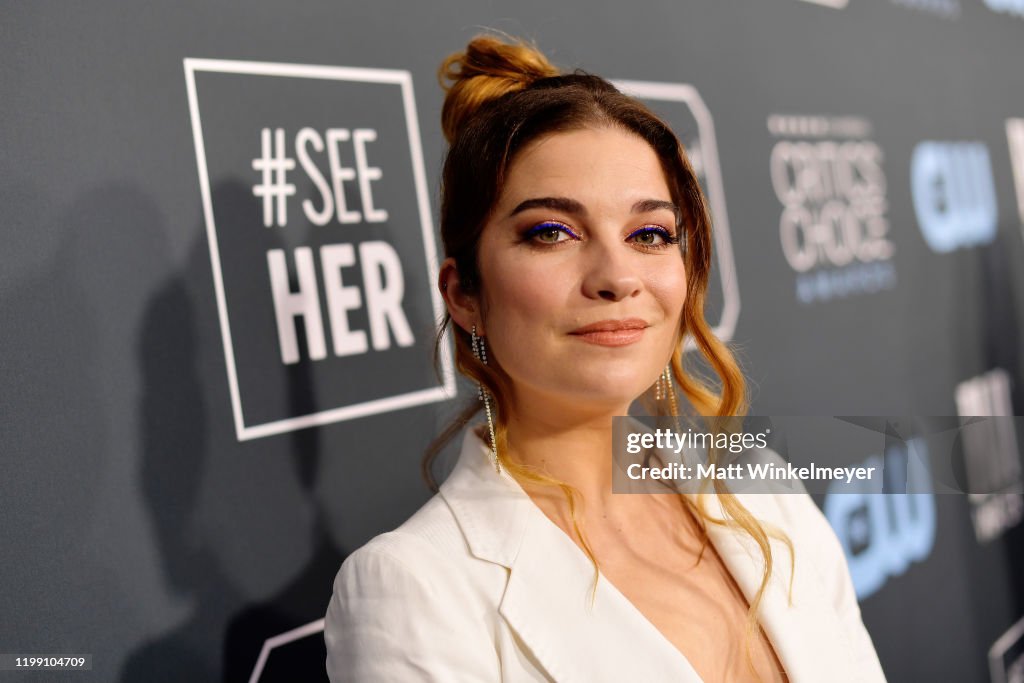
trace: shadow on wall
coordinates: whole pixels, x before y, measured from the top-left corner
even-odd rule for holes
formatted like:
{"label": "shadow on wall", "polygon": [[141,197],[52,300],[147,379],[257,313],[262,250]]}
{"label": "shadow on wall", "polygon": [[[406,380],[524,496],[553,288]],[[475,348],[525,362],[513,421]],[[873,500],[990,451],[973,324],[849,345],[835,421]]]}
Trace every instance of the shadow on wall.
{"label": "shadow on wall", "polygon": [[154,218],[153,205],[122,187],[77,196],[51,225],[36,225],[19,210],[41,206],[49,199],[28,182],[20,186],[15,177],[8,196],[18,200],[15,207],[8,208],[4,228],[15,228],[6,238],[0,280],[0,438],[0,543],[5,550],[0,577],[0,641],[13,651],[96,653],[94,673],[103,674],[104,664],[98,657],[117,645],[117,627],[102,629],[108,615],[121,614],[131,605],[107,556],[108,539],[102,536],[103,487],[114,469],[104,373],[98,316],[90,290],[97,286],[92,271],[103,254],[101,231],[92,227],[108,218],[113,199],[131,220]]}
{"label": "shadow on wall", "polygon": [[[281,481],[281,487],[297,485],[307,505],[317,504],[311,494],[318,471],[321,446],[317,429],[300,430],[266,443],[236,444],[222,365],[218,378],[204,377],[198,359],[214,351],[200,347],[216,337],[216,353],[221,353],[214,306],[198,316],[193,283],[210,284],[210,260],[205,236],[193,243],[186,266],[163,285],[148,305],[138,337],[137,355],[142,377],[139,436],[142,451],[141,484],[170,590],[194,605],[189,618],[162,636],[142,646],[128,658],[120,680],[150,683],[192,681],[248,681],[266,640],[324,616],[335,574],[346,554],[330,541],[321,509],[314,508],[307,530],[312,551],[290,580],[270,598],[254,604],[227,571],[207,536],[195,531],[202,525],[219,527],[221,535],[240,532],[251,541],[257,520],[242,518],[200,520],[202,489],[229,490],[238,481],[223,474],[244,475],[247,462],[213,469],[214,459],[250,457],[251,468],[268,459],[289,459],[295,482]],[[324,640],[318,634],[274,651],[259,681],[326,681]],[[246,211],[255,206],[248,188],[236,182],[214,187],[215,205]],[[312,386],[306,376],[284,387],[290,404],[309,405]],[[280,550],[268,541],[264,555],[280,567]],[[209,406],[212,386],[225,387],[216,397],[224,406]],[[226,432],[215,452],[211,448],[212,435]],[[245,570],[260,575],[261,566],[251,566]],[[252,225],[260,225],[259,216],[253,211]],[[212,415],[218,416],[215,428],[210,425]],[[199,326],[213,326],[211,333]]]}

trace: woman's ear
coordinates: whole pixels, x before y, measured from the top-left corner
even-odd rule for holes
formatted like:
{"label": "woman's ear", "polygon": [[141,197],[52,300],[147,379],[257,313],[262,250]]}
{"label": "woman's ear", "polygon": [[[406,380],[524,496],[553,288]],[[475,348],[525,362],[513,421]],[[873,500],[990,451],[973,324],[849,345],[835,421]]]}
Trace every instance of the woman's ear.
{"label": "woman's ear", "polygon": [[479,302],[476,296],[468,294],[464,289],[453,257],[447,257],[441,265],[439,273],[438,286],[444,300],[450,316],[455,323],[468,332],[469,332],[475,324],[479,335],[484,336],[483,323],[479,311]]}

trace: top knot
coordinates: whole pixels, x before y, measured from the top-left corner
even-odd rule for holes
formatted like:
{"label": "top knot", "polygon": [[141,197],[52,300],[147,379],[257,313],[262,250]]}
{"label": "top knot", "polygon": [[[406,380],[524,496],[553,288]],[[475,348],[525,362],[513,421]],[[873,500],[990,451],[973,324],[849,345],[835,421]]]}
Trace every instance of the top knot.
{"label": "top knot", "polygon": [[505,42],[493,36],[481,35],[472,39],[463,52],[454,53],[444,60],[438,71],[439,81],[447,93],[442,110],[442,128],[448,142],[452,143],[465,121],[485,103],[509,93],[524,89],[539,79],[560,75],[558,71],[536,47],[521,40]]}

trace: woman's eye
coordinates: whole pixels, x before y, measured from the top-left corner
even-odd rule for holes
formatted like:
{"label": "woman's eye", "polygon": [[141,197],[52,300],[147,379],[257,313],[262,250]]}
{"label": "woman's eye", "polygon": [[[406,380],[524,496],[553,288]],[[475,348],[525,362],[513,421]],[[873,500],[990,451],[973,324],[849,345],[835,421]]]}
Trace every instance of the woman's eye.
{"label": "woman's eye", "polygon": [[535,238],[542,242],[556,242],[561,240],[561,236],[565,235],[564,231],[558,228],[553,227],[547,228],[541,230],[535,234]]}
{"label": "woman's eye", "polygon": [[578,239],[575,233],[567,226],[561,223],[545,222],[530,229],[524,236],[524,241],[530,241],[548,244],[553,244],[565,241],[569,239]]}
{"label": "woman's eye", "polygon": [[627,239],[629,239],[638,244],[649,247],[661,247],[679,243],[678,239],[662,227],[648,226],[639,229],[631,233]]}

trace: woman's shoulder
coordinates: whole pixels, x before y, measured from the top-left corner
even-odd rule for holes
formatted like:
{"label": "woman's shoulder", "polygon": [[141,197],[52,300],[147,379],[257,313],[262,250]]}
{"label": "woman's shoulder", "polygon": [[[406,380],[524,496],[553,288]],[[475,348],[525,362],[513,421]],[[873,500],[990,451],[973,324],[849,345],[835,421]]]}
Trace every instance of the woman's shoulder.
{"label": "woman's shoulder", "polygon": [[435,494],[418,510],[396,529],[377,535],[348,556],[342,564],[342,571],[355,569],[365,564],[378,564],[383,561],[392,563],[419,572],[442,565],[450,565],[463,556],[468,556],[468,547],[453,514],[441,495]]}
{"label": "woman's shoulder", "polygon": [[399,574],[408,585],[417,584],[429,585],[433,592],[449,590],[461,593],[468,589],[478,592],[491,593],[490,589],[500,581],[501,573],[494,563],[480,559],[474,554],[460,521],[445,496],[439,493],[434,495],[408,519],[396,529],[377,535],[349,555],[341,565],[334,583],[335,593],[357,588],[361,591],[371,590],[388,580],[396,581]]}
{"label": "woman's shoulder", "polygon": [[[398,528],[375,537],[350,555],[342,565],[335,586],[358,574],[365,574],[369,581],[389,570],[430,577],[432,585],[442,588],[450,584],[455,587],[475,586],[489,594],[501,581],[503,569],[480,547],[514,545],[508,522],[510,517],[521,521],[522,506],[512,489],[489,467],[488,452],[481,439],[470,430],[466,433],[458,462],[438,492]],[[512,526],[513,532],[520,527]]]}
{"label": "woman's shoulder", "polygon": [[482,681],[495,678],[494,663],[481,654],[473,656],[463,651],[469,642],[474,652],[485,653],[491,644],[496,601],[501,598],[497,583],[470,553],[452,513],[441,495],[436,495],[399,528],[377,536],[348,556],[337,573],[325,619],[325,641],[327,648],[327,669],[332,681],[417,680],[425,671],[447,673],[466,670]]}

